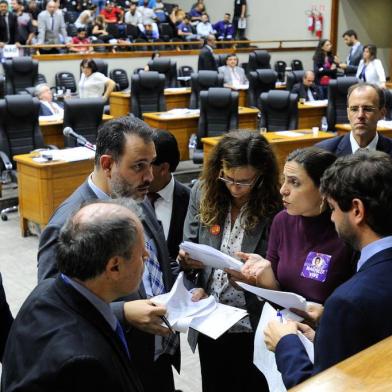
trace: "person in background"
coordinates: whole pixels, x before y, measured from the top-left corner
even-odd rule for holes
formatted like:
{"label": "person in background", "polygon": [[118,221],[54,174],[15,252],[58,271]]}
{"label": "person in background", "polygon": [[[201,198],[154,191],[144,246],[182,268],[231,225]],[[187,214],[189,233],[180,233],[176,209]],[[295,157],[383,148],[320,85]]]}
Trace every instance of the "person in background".
{"label": "person in background", "polygon": [[[160,57],[160,53],[158,51],[154,51],[150,59],[150,61],[154,61],[152,60],[157,59]],[[150,69],[149,70],[149,66],[147,63],[144,68],[144,71],[149,71]]]}
{"label": "person in background", "polygon": [[156,0],[138,0],[138,5],[141,6],[145,6],[149,8],[154,9],[156,5]]}
{"label": "person in background", "polygon": [[18,43],[19,45],[18,38],[19,40],[18,33],[18,21],[16,15],[8,11],[8,2],[5,0],[1,0],[0,3],[0,50],[7,44],[14,44]]}
{"label": "person in background", "polygon": [[235,90],[239,88],[246,88],[249,86],[249,82],[246,76],[243,68],[238,66],[238,57],[234,54],[229,54],[226,58],[226,66],[219,67],[218,70],[224,77],[224,86]]}
{"label": "person in background", "polygon": [[[77,29],[77,36],[73,37],[71,43],[67,44],[69,52],[84,53],[91,53],[94,51],[92,46],[90,46],[91,42],[87,35],[86,29],[82,27]],[[73,46],[75,45],[84,45],[82,46]]]}
{"label": "person in background", "polygon": [[140,31],[141,35],[141,37],[150,42],[159,39],[159,30],[157,24],[153,22],[154,23],[139,24],[138,27]]}
{"label": "person in background", "polygon": [[217,71],[218,69],[215,58],[214,57],[214,49],[216,46],[216,41],[215,36],[211,34],[210,36],[209,34],[205,40],[205,43],[199,54],[198,61],[198,71],[203,70],[210,70]]}
{"label": "person in background", "polygon": [[81,69],[81,77],[79,83],[79,92],[80,98],[102,97],[107,101],[112,91],[114,91],[115,86],[115,82],[98,71],[96,63],[93,59],[83,59],[80,65]]}
{"label": "person in background", "polygon": [[[205,163],[200,181],[192,188],[189,206],[184,226],[184,240],[211,246],[233,257],[240,251],[255,253],[265,256],[269,230],[273,217],[281,208],[278,180],[278,169],[275,157],[270,145],[263,136],[255,132],[242,130],[225,134],[210,153]],[[230,284],[230,275],[221,270],[205,267],[201,261],[193,260],[181,249],[178,259],[181,266],[185,271],[193,270],[189,277],[199,289],[194,291],[194,300],[204,296],[205,292],[209,295],[213,295],[218,302],[247,310],[250,316],[241,320],[216,340],[191,330],[188,338],[193,347],[198,343],[202,376],[203,392],[239,391],[247,392],[254,391],[256,386],[258,391],[269,391],[264,376],[253,364],[253,348],[254,334],[263,304],[252,294],[247,294]]]}
{"label": "person in background", "polygon": [[238,27],[240,23],[240,26],[245,22],[246,23],[247,1],[245,0],[234,0],[233,24],[235,30],[234,35],[234,37],[242,38],[245,34],[245,28],[243,27]]}
{"label": "person in background", "polygon": [[292,89],[291,92],[298,95],[298,99],[303,99],[307,101],[319,100],[323,99],[323,94],[321,88],[315,84],[315,75],[313,71],[305,71],[304,75],[301,82],[295,84]]}
{"label": "person in background", "polygon": [[83,28],[87,29],[89,25],[91,25],[94,19],[95,11],[96,7],[95,6],[91,6],[90,8],[81,12],[74,24],[77,28]]}
{"label": "person in background", "polygon": [[234,27],[230,20],[231,19],[231,15],[229,13],[225,13],[224,16],[223,20],[220,21],[214,24],[213,27],[216,31],[216,35],[218,40],[232,40],[234,37]]}
{"label": "person in background", "polygon": [[30,15],[32,19],[32,23],[34,28],[36,33],[38,30],[38,16],[41,11],[42,11],[38,4],[36,0],[29,0],[28,4],[27,5],[27,11]]}
{"label": "person in background", "polygon": [[125,14],[125,22],[126,24],[130,24],[136,26],[137,26],[142,23],[142,17],[141,13],[137,10],[137,3],[135,2],[131,2],[130,5],[129,9]]}
{"label": "person in background", "polygon": [[10,310],[6,299],[6,295],[3,286],[2,277],[0,272],[0,364],[2,361],[5,346],[10,329],[13,321],[13,317]]}
{"label": "person in background", "polygon": [[208,14],[204,13],[203,13],[201,17],[201,22],[197,24],[196,29],[197,35],[204,39],[209,35],[211,35],[215,34],[215,30],[213,28],[211,23],[210,23]]}
{"label": "person in background", "polygon": [[327,39],[322,39],[319,43],[313,56],[313,66],[317,84],[320,85],[323,91],[323,96],[326,100],[328,97],[328,84],[331,79],[336,79],[337,67],[334,56],[332,52],[332,46],[331,42]]}
{"label": "person in background", "polygon": [[377,57],[377,48],[375,45],[369,44],[364,46],[363,53],[363,58],[360,62],[357,70],[356,77],[362,81],[378,85],[382,88],[386,88],[386,78],[384,69],[381,61]]}
{"label": "person in background", "polygon": [[142,16],[142,23],[143,25],[155,23],[156,19],[156,16],[152,8],[150,8],[148,4],[150,0],[143,0],[142,4],[139,1],[139,6],[137,9],[140,13]]}
{"label": "person in background", "polygon": [[178,37],[187,40],[185,41],[195,40],[199,38],[196,34],[193,33],[192,26],[190,22],[190,18],[189,15],[185,15],[185,16],[182,22],[178,25],[177,32]]}
{"label": "person in background", "polygon": [[39,116],[57,116],[63,119],[64,112],[63,108],[53,101],[53,95],[51,90],[48,84],[44,83],[35,86],[34,94],[40,101],[40,107]]}
{"label": "person in background", "polygon": [[32,18],[30,14],[24,11],[23,0],[12,0],[11,5],[14,13],[17,17],[17,32],[19,43],[22,45],[31,45],[33,41],[35,35],[35,31],[34,27],[32,23]]}
{"label": "person in background", "polygon": [[194,8],[191,9],[189,13],[189,17],[192,19],[190,19],[193,25],[196,25],[201,21],[202,17],[203,14],[205,10],[204,3],[197,3]]}
{"label": "person in background", "polygon": [[122,18],[123,10],[116,6],[115,5],[112,1],[108,1],[105,6],[105,7],[100,13],[104,18],[105,23],[118,23]]}
{"label": "person in background", "polygon": [[351,29],[343,33],[342,37],[345,43],[350,49],[347,59],[344,63],[339,61],[339,68],[343,69],[346,75],[356,75],[359,63],[362,58],[363,46],[358,39],[357,33]]}
{"label": "person in background", "polygon": [[94,36],[98,39],[106,43],[107,43],[113,38],[107,31],[107,25],[103,16],[102,15],[98,15],[95,19],[95,20],[92,31],[93,36]]}

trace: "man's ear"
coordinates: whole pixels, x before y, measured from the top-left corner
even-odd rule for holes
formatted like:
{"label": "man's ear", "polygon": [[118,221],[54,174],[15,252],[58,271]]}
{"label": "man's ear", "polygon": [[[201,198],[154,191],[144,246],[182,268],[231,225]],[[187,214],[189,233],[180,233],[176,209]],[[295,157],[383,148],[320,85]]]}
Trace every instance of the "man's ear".
{"label": "man's ear", "polygon": [[102,155],[100,158],[100,164],[101,168],[105,173],[105,174],[109,179],[111,176],[111,172],[114,161],[111,155]]}
{"label": "man's ear", "polygon": [[113,256],[115,257],[110,258],[106,266],[105,271],[107,275],[110,279],[115,280],[115,281],[119,279],[120,275],[121,257],[117,256]]}
{"label": "man's ear", "polygon": [[364,222],[366,214],[365,207],[362,201],[362,200],[356,198],[352,200],[352,217],[355,223],[359,224]]}

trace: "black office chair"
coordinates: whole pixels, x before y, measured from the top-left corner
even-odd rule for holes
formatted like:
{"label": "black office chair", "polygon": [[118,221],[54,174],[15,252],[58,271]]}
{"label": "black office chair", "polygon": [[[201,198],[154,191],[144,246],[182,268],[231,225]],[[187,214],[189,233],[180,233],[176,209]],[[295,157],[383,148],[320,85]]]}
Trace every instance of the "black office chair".
{"label": "black office chair", "polygon": [[212,87],[223,87],[224,81],[223,75],[220,74],[216,71],[202,70],[197,73],[193,73],[191,76],[191,85],[190,108],[195,109],[199,108],[200,104],[200,92],[207,90]]}
{"label": "black office chair", "polygon": [[123,69],[117,68],[110,71],[110,79],[111,79],[116,83],[116,87],[117,91],[121,91],[129,88],[129,80],[126,71]]}
{"label": "black office chair", "polygon": [[[3,177],[8,180],[4,182],[17,183],[16,165],[12,158],[15,155],[28,153],[36,149],[45,147],[43,137],[40,130],[38,121],[40,104],[38,99],[26,94],[18,95],[6,95],[5,98],[0,100],[0,172],[6,169]],[[1,210],[1,220],[8,220],[8,213],[17,211],[17,205]]]}
{"label": "black office chair", "polygon": [[139,37],[140,32],[137,26],[131,24],[127,24],[126,27],[126,33],[127,37],[131,39],[131,41],[133,41],[137,38]]}
{"label": "black office chair", "polygon": [[280,82],[284,82],[285,78],[286,69],[287,65],[285,61],[279,60],[275,62],[274,67],[274,68],[278,75],[278,79]]}
{"label": "black office chair", "polygon": [[260,123],[260,128],[265,128],[269,131],[277,131],[298,129],[298,117],[297,94],[291,94],[290,92],[282,90],[273,90],[266,93],[262,93],[259,102],[259,108],[261,112]]}
{"label": "black office chair", "polygon": [[5,78],[3,75],[0,75],[0,99],[4,98],[5,94],[6,85]]}
{"label": "black office chair", "polygon": [[256,107],[258,99],[261,93],[269,91],[275,89],[275,86],[278,76],[277,72],[271,69],[259,69],[249,73],[249,78],[248,101],[248,106]]}
{"label": "black office chair", "polygon": [[190,66],[184,65],[186,66],[181,66],[178,71],[178,79],[180,82],[181,86],[190,87],[191,83],[191,76],[194,72],[194,69]]}
{"label": "black office chair", "polygon": [[35,81],[35,86],[40,84],[47,83],[47,81],[45,75],[44,75],[40,73],[38,73]]}
{"label": "black office chair", "polygon": [[165,76],[154,71],[140,71],[140,72],[131,76],[131,100],[132,112],[136,117],[141,118],[143,117],[143,113],[166,111],[166,106],[164,94],[165,82]]}
{"label": "black office chair", "polygon": [[303,64],[301,60],[295,59],[291,61],[291,65],[292,71],[299,71],[304,70]]}
{"label": "black office chair", "polygon": [[[77,133],[85,137],[90,143],[95,144],[98,128],[101,124],[104,111],[104,107],[105,101],[100,97],[96,98],[78,98],[68,99],[64,101],[64,113],[63,128],[70,127]],[[64,136],[64,143],[65,147],[73,147],[78,146],[74,138]]]}
{"label": "black office chair", "polygon": [[391,121],[392,119],[392,90],[388,89],[384,89],[385,101],[385,105],[386,111],[385,120]]}
{"label": "black office chair", "polygon": [[35,86],[35,84],[38,72],[38,61],[34,60],[30,57],[18,57],[4,61],[3,66],[4,71],[6,80],[6,94],[15,94],[24,93],[26,88]]}
{"label": "black office chair", "polygon": [[295,84],[301,82],[304,76],[305,72],[306,71],[297,70],[295,71],[291,71],[287,73],[286,78],[286,90],[291,92],[292,89]]}
{"label": "black office chair", "polygon": [[214,57],[218,68],[226,65],[226,62],[227,54],[215,54]]}
{"label": "black office chair", "polygon": [[203,162],[203,152],[201,139],[205,137],[219,136],[231,130],[238,128],[238,102],[239,96],[238,92],[222,87],[213,87],[205,91],[200,91],[200,114],[198,126],[196,150],[194,150],[193,159],[194,163],[199,164]]}
{"label": "black office chair", "polygon": [[271,69],[270,60],[271,57],[267,50],[255,50],[254,52],[249,54],[249,58],[248,65],[249,72],[251,71],[255,71],[258,69]]}
{"label": "black office chair", "polygon": [[335,80],[330,80],[328,87],[328,104],[326,113],[327,117],[328,126],[328,130],[334,131],[336,123],[347,123],[349,122],[347,114],[347,93],[350,86],[359,82],[356,77],[339,77]]}
{"label": "black office chair", "polygon": [[148,62],[149,70],[158,72],[165,76],[165,87],[177,87],[177,63],[168,58],[163,58],[159,57]]}
{"label": "black office chair", "polygon": [[65,71],[60,71],[55,74],[55,84],[56,88],[63,88],[66,90],[68,89],[73,93],[77,92],[77,84],[74,76],[73,73]]}
{"label": "black office chair", "polygon": [[94,61],[96,63],[98,71],[106,76],[108,76],[108,63],[105,61],[101,59],[97,58],[95,58]]}

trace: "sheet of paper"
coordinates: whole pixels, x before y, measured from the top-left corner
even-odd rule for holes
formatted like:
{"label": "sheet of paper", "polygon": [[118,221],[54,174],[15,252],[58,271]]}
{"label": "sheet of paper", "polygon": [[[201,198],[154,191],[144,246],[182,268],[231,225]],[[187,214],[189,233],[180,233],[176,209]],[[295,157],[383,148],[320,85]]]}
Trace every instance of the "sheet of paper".
{"label": "sheet of paper", "polygon": [[254,344],[254,356],[253,361],[256,367],[263,373],[267,380],[270,392],[285,392],[286,390],[280,373],[277,368],[275,357],[274,353],[268,350],[264,341],[264,330],[270,320],[276,319],[277,311],[269,303],[265,303],[255,335]]}
{"label": "sheet of paper", "polygon": [[230,256],[225,254],[218,250],[207,245],[185,241],[180,244],[180,248],[184,250],[192,258],[201,262],[207,266],[214,268],[223,269],[228,268],[236,270],[240,270],[243,264],[242,262]]}
{"label": "sheet of paper", "polygon": [[[165,92],[171,92],[176,93],[189,91],[189,89],[185,87],[180,87],[176,88],[165,88]],[[190,77],[189,78],[190,80]]]}
{"label": "sheet of paper", "polygon": [[84,147],[77,147],[73,148],[58,150],[49,150],[53,157],[53,160],[61,160],[69,162],[76,161],[85,160],[94,158],[95,154],[95,152],[91,150]]}
{"label": "sheet of paper", "polygon": [[43,116],[39,116],[39,122],[55,122],[62,121],[63,119],[63,114],[52,114],[54,115]]}
{"label": "sheet of paper", "polygon": [[300,137],[304,136],[304,134],[299,132],[291,131],[278,131],[278,134],[282,136],[293,137]]}
{"label": "sheet of paper", "polygon": [[327,106],[328,102],[328,100],[316,100],[314,101],[306,101],[304,105],[307,106],[318,107],[322,107]]}
{"label": "sheet of paper", "polygon": [[297,294],[289,292],[278,291],[265,289],[257,287],[241,282],[236,282],[239,286],[248,291],[256,295],[282,307],[288,309],[293,308],[302,310],[306,310],[307,303],[305,298]]}

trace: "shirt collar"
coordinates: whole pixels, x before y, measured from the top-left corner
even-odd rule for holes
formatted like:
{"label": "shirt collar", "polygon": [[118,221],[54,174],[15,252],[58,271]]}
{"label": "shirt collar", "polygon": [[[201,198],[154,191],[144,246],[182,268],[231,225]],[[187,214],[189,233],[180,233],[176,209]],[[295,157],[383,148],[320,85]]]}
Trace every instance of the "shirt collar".
{"label": "shirt collar", "polygon": [[361,255],[357,265],[357,271],[373,256],[378,253],[386,249],[391,248],[392,248],[392,236],[389,236],[382,238],[371,243],[364,247],[361,251]]}
{"label": "shirt collar", "polygon": [[172,175],[170,182],[163,188],[159,191],[157,192],[161,197],[163,199],[167,202],[170,202],[173,198],[174,187],[175,183],[174,181],[174,177]]}
{"label": "shirt collar", "polygon": [[110,196],[108,195],[93,183],[92,178],[92,173],[88,178],[88,184],[99,200],[109,200],[110,198]]}
{"label": "shirt collar", "polygon": [[[369,150],[374,151],[376,150],[379,137],[378,133],[376,131],[376,134],[374,138],[372,140],[365,148]],[[353,155],[357,150],[358,150],[361,148],[358,144],[353,135],[352,130],[350,133],[350,141]]]}
{"label": "shirt collar", "polygon": [[93,305],[101,314],[108,323],[113,330],[116,330],[117,320],[109,304],[104,301],[87,288],[81,284],[67,276],[61,273],[61,277],[65,283],[70,285],[77,291]]}

